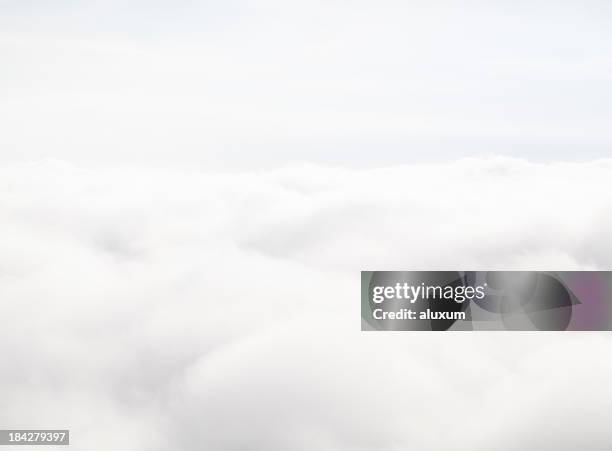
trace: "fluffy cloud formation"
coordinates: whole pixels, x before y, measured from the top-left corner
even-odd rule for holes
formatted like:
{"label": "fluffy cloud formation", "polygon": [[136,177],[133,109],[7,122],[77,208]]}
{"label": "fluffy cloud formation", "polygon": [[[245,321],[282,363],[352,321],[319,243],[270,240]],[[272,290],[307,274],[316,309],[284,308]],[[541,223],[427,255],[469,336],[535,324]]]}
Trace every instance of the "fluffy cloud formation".
{"label": "fluffy cloud formation", "polygon": [[0,367],[0,424],[7,428],[71,428],[73,448],[80,450],[336,450],[544,450],[603,449],[609,445],[606,408],[612,401],[612,362],[603,358],[610,346],[609,334],[495,333],[444,334],[359,332],[359,271],[365,269],[606,269],[612,267],[612,162],[534,164],[519,160],[498,158],[356,171],[302,165],[258,173],[215,174],[124,169],[87,171],[54,161],[0,168]]}

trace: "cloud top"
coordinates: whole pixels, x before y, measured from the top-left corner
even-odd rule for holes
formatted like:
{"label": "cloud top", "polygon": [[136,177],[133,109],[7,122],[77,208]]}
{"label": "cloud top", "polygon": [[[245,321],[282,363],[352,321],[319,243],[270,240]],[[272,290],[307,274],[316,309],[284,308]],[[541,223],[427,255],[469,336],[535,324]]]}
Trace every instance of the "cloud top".
{"label": "cloud top", "polygon": [[52,161],[0,167],[0,354],[4,355],[0,377],[0,422],[7,427],[69,427],[76,449],[279,450],[536,450],[604,449],[608,438],[604,412],[612,397],[607,383],[612,367],[604,358],[609,346],[608,334],[431,334],[359,333],[359,271],[363,269],[531,269],[536,270],[609,269],[612,265],[611,161],[537,164],[515,159],[492,158],[365,170],[349,170],[303,165],[256,173],[214,174],[123,169],[92,171]]}

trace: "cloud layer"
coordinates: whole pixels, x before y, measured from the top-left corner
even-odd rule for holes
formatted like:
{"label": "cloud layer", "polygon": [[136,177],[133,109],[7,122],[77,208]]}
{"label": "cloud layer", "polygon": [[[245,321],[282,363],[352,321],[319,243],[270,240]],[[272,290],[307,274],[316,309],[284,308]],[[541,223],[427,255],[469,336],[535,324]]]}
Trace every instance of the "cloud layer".
{"label": "cloud layer", "polygon": [[192,172],[81,169],[56,161],[0,168],[0,366],[0,423],[7,428],[70,428],[75,450],[334,450],[544,450],[603,449],[609,444],[606,408],[612,401],[608,334],[492,333],[449,334],[359,333],[359,271],[363,269],[608,269],[612,267],[612,196],[607,188],[612,177],[612,161],[536,164],[514,159],[494,158],[359,171],[301,165],[259,173],[207,174]]}

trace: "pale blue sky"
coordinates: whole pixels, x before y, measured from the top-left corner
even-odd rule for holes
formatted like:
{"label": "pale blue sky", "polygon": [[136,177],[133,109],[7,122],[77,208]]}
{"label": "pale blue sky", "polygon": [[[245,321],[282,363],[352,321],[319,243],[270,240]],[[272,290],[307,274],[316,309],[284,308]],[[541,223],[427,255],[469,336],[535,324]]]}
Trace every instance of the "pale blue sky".
{"label": "pale blue sky", "polygon": [[604,2],[469,2],[463,2],[335,1],[319,2],[255,1],[204,2],[188,1],[92,1],[0,1],[0,123],[0,162],[56,157],[89,166],[141,165],[215,168],[276,166],[298,161],[345,166],[381,166],[425,160],[453,159],[469,155],[505,154],[533,159],[584,159],[609,156],[612,143],[612,33],[609,28],[612,9]]}

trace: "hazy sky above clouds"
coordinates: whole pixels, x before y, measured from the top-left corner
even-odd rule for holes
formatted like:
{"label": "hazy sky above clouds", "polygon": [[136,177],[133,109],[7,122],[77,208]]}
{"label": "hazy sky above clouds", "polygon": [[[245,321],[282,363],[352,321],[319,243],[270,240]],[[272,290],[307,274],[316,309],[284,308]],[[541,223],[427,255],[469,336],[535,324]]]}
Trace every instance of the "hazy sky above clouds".
{"label": "hazy sky above clouds", "polygon": [[537,160],[585,159],[610,155],[612,107],[612,32],[609,26],[612,8],[604,1],[569,2],[333,1],[291,2],[270,0],[213,2],[179,1],[4,1],[0,3],[0,162],[50,158],[68,160],[84,166],[163,166],[207,168],[253,168],[305,161],[342,166],[377,166],[426,160],[447,160],[467,155],[506,154]]}

